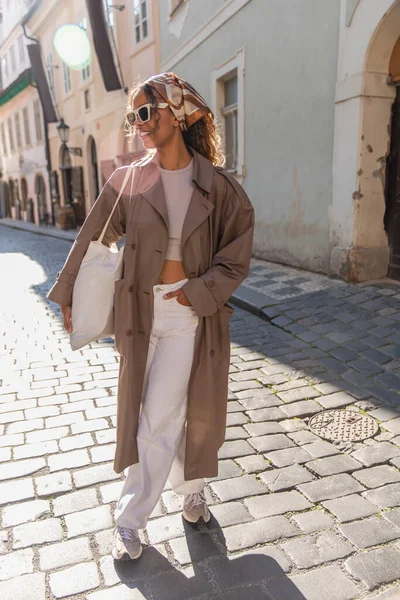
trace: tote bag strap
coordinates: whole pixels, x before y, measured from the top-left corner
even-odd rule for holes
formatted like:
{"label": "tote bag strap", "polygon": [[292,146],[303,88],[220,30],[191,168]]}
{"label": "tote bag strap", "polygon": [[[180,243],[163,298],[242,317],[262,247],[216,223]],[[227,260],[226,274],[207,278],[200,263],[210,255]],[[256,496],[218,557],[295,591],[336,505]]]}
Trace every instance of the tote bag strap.
{"label": "tote bag strap", "polygon": [[132,170],[130,166],[127,170],[120,190],[111,212],[98,239],[98,240],[101,244],[105,234],[105,233],[114,213],[115,210],[117,206],[121,196],[124,190]]}

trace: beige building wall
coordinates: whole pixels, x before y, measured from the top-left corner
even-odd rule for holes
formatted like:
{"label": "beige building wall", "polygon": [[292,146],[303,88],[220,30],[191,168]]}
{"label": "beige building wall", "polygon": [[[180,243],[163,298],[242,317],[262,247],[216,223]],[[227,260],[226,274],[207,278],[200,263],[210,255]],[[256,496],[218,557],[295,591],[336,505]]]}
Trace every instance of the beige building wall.
{"label": "beige building wall", "polygon": [[[126,0],[124,10],[119,11],[115,8],[109,7],[110,21],[113,27],[125,90],[106,91],[93,45],[90,24],[84,0],[43,0],[29,22],[29,33],[40,40],[44,59],[49,75],[49,84],[53,87],[56,112],[70,128],[68,147],[82,148],[82,156],[69,155],[71,167],[82,167],[85,211],[87,215],[96,198],[96,170],[100,189],[105,181],[116,167],[131,159],[132,154],[142,151],[139,140],[128,145],[123,128],[123,124],[127,101],[127,90],[134,80],[147,78],[159,70],[158,23],[158,4],[156,0],[146,0],[148,19],[147,29],[148,35],[142,41],[136,42],[134,22],[134,0]],[[80,24],[85,18],[92,49],[92,59],[89,67],[90,73],[65,69],[63,62],[54,49],[53,38],[58,28],[65,24],[72,23]],[[53,170],[57,170],[61,205],[66,203],[66,190],[63,184],[63,167],[68,157],[63,154],[56,123],[49,125],[49,138],[52,166]],[[92,152],[94,146],[98,163],[93,165]],[[70,89],[64,84],[69,75]],[[90,105],[85,107],[85,93]],[[117,5],[109,0],[108,5]]]}
{"label": "beige building wall", "polygon": [[[0,102],[0,147],[2,175],[0,189],[2,216],[14,218],[37,223],[43,221],[45,212],[51,215],[51,206],[49,190],[42,115],[37,89],[33,85],[28,85],[5,102]],[[13,2],[3,2],[0,6],[2,13],[2,24],[0,32],[0,59],[2,87],[1,94],[6,94],[30,67],[26,46],[27,42],[21,26],[21,21],[27,10],[27,4],[22,0]]]}

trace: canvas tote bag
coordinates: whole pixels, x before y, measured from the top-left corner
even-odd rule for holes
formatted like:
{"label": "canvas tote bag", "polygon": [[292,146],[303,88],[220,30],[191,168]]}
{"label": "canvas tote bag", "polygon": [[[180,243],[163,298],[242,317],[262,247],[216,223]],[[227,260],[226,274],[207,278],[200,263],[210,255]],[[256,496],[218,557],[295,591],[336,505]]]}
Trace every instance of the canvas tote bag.
{"label": "canvas tote bag", "polygon": [[105,233],[130,176],[131,178],[131,198],[134,180],[138,175],[136,165],[132,163],[127,170],[120,190],[111,212],[98,240],[90,242],[88,248],[80,266],[74,285],[72,299],[72,332],[69,337],[72,350],[77,350],[97,339],[112,336],[114,331],[114,317],[113,313],[114,299],[114,283],[121,278],[123,263],[123,257],[124,247],[118,248],[115,243],[108,247],[102,244]]}

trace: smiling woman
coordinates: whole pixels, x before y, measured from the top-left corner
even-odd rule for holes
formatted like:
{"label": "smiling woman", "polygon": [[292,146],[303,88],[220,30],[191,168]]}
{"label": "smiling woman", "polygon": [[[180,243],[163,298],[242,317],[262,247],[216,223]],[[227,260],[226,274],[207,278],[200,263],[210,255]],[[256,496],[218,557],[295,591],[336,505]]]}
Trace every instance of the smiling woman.
{"label": "smiling woman", "polygon": [[139,164],[133,192],[123,194],[115,205],[128,167],[119,168],[107,182],[81,230],[55,285],[47,296],[62,305],[66,328],[71,326],[69,318],[73,284],[89,243],[98,238],[111,211],[115,207],[104,243],[109,244],[126,235],[122,277],[115,284],[114,306],[116,347],[121,356],[118,395],[117,444],[114,468],[118,473],[126,468],[126,479],[115,513],[114,558],[138,558],[142,551],[138,530],[144,528],[161,494],[168,476],[175,492],[184,496],[183,515],[188,522],[210,521],[210,514],[204,494],[205,477],[215,477],[218,472],[218,451],[225,437],[230,349],[229,320],[234,310],[226,302],[247,275],[250,263],[254,225],[254,210],[243,189],[222,166],[224,160],[220,148],[220,140],[211,111],[205,101],[190,84],[170,72],[151,78],[130,91],[125,125],[130,135],[139,135],[149,156]]}

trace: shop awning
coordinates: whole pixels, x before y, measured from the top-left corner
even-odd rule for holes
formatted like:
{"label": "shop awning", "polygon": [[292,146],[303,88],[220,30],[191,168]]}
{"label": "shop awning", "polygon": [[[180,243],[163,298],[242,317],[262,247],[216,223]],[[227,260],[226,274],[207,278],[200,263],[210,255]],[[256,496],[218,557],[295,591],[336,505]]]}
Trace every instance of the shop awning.
{"label": "shop awning", "polygon": [[24,71],[4,90],[0,94],[0,106],[4,105],[11,100],[26,88],[34,82],[32,69],[29,68]]}

